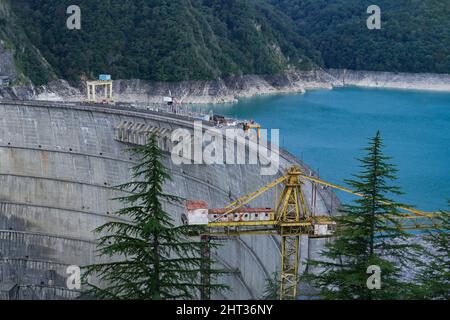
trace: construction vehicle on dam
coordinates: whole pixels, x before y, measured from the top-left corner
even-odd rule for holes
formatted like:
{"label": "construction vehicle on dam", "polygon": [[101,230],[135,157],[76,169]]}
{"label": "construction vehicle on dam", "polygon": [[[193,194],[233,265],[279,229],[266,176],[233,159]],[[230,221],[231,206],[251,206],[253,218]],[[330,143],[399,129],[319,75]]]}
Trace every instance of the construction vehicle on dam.
{"label": "construction vehicle on dam", "polygon": [[[336,228],[336,224],[329,216],[316,212],[313,201],[312,206],[306,203],[302,188],[305,180],[309,180],[314,185],[320,185],[343,191],[359,197],[363,196],[344,187],[307,175],[297,166],[292,166],[285,175],[277,179],[255,191],[236,200],[223,208],[211,209],[206,201],[199,200],[186,202],[186,213],[181,216],[182,223],[189,225],[202,225],[207,226],[208,232],[202,236],[202,241],[210,241],[210,237],[219,236],[262,235],[275,235],[281,237],[281,246],[280,299],[284,300],[297,299],[297,293],[300,247],[300,236],[305,235],[311,238],[331,238]],[[433,219],[436,215],[432,213],[428,213],[407,207],[399,207],[406,213],[401,216],[402,229],[407,230],[434,228],[440,227]],[[274,208],[255,208],[249,207],[249,203],[269,190],[282,186],[282,190],[276,198]]]}

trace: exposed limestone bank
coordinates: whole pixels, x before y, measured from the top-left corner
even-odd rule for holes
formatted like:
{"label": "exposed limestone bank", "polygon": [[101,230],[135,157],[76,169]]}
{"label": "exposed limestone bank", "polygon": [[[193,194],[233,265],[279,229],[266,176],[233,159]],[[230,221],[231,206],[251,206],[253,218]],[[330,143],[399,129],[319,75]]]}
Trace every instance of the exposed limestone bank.
{"label": "exposed limestone bank", "polygon": [[[132,103],[161,103],[164,96],[174,96],[179,103],[195,104],[222,103],[232,103],[241,98],[272,94],[303,93],[307,90],[314,89],[330,89],[334,87],[349,86],[402,89],[429,90],[450,92],[450,74],[422,74],[358,71],[339,69],[331,69],[327,70],[303,71],[291,71],[278,75],[245,75],[210,81],[187,81],[171,83],[139,80],[114,80],[114,93],[116,101]],[[84,84],[70,84],[64,80],[58,80],[41,87],[28,86],[0,87],[0,98],[31,100],[67,101],[83,101],[85,97],[85,89]]]}
{"label": "exposed limestone bank", "polygon": [[376,88],[409,89],[407,90],[420,90],[439,91],[450,92],[450,74],[406,73],[381,72],[365,71],[357,71],[341,69],[328,69],[327,71],[335,80],[333,83],[334,86],[352,86]]}
{"label": "exposed limestone bank", "polygon": [[72,86],[66,80],[55,80],[44,86],[36,87],[32,85],[16,85],[11,87],[1,88],[0,86],[0,99],[21,100],[32,100],[55,101],[81,101],[85,100],[85,95],[84,91]]}
{"label": "exposed limestone bank", "polygon": [[152,82],[136,80],[122,80],[116,81],[115,93],[119,100],[126,102],[132,102],[136,101],[143,102],[161,102],[163,97],[170,94],[183,103],[223,103],[236,102],[239,98],[280,93],[304,93],[306,89],[315,88],[331,88],[329,82],[331,79],[329,75],[323,71],[297,72],[294,71],[279,75],[248,75],[210,81],[190,81],[171,83]]}
{"label": "exposed limestone bank", "polygon": [[[245,75],[210,81],[187,81],[171,83],[139,80],[114,80],[114,94],[116,101],[134,103],[161,103],[164,96],[172,96],[182,103],[195,103],[199,104],[216,103],[229,103],[236,102],[239,98],[282,93],[304,93],[307,89],[324,88],[331,89],[333,78],[322,70],[306,72],[292,71],[278,75]],[[16,87],[0,91],[0,96],[11,99],[15,96],[20,99],[35,100],[66,101],[79,101],[85,98],[85,89],[82,83],[73,87],[63,80],[52,82],[45,86],[35,87],[31,86],[25,87]]]}

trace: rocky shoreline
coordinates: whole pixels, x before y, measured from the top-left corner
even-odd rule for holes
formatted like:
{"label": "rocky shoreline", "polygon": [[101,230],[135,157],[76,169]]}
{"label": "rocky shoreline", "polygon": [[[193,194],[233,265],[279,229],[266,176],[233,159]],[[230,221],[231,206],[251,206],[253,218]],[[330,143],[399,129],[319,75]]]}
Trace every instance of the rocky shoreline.
{"label": "rocky shoreline", "polygon": [[411,73],[378,72],[368,71],[357,71],[341,69],[328,69],[327,73],[331,75],[335,80],[333,84],[335,86],[351,86],[375,88],[403,89],[410,90],[439,91],[446,92],[450,92],[450,74]]}
{"label": "rocky shoreline", "polygon": [[[450,92],[450,74],[421,74],[363,71],[356,71],[341,69],[323,69],[311,71],[291,71],[278,75],[245,75],[210,81],[187,81],[172,83],[138,80],[114,80],[114,93],[116,101],[128,103],[161,103],[164,96],[174,96],[179,103],[192,104],[234,103],[240,99],[262,95],[296,93],[301,94],[307,90],[318,89],[331,89],[335,87],[349,86],[417,90],[428,90],[446,92]],[[81,83],[71,84],[64,80],[58,80],[41,87],[27,86],[17,86],[0,88],[0,98],[9,99],[67,101],[83,101],[85,97],[85,89]]]}

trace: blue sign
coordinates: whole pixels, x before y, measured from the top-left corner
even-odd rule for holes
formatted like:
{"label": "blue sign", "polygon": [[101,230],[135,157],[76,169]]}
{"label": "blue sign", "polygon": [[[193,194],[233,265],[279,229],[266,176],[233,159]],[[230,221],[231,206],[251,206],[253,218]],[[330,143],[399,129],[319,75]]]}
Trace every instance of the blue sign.
{"label": "blue sign", "polygon": [[111,79],[111,75],[105,74],[100,74],[99,76],[99,80],[102,81],[110,81]]}

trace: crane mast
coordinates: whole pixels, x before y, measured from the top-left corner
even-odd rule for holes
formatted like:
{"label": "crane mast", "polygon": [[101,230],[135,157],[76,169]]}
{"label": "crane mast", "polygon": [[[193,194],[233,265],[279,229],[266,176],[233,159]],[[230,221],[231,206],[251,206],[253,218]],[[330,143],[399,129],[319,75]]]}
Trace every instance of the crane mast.
{"label": "crane mast", "polygon": [[299,167],[293,167],[287,172],[287,177],[284,182],[285,186],[276,205],[275,218],[279,220],[280,224],[281,246],[281,255],[282,259],[281,264],[280,295],[280,299],[295,299],[297,296],[297,277],[299,262],[299,248],[300,234],[309,233],[308,225],[301,225],[302,221],[306,221],[310,216],[310,211],[306,204],[302,189],[302,183],[300,180],[301,171]]}

